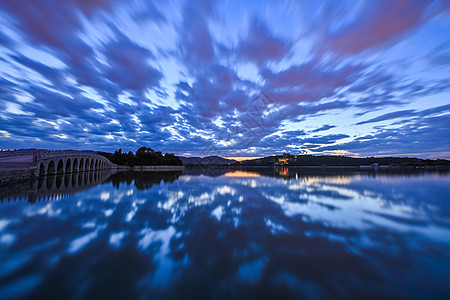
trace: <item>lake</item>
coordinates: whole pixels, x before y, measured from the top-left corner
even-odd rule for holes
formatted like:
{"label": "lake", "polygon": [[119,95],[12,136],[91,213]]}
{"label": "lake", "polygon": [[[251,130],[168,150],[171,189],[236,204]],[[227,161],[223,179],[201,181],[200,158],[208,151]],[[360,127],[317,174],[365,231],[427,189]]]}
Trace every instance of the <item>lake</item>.
{"label": "lake", "polygon": [[306,299],[350,299],[373,298],[398,299],[450,299],[450,173],[442,171],[386,172],[313,169],[251,168],[243,170],[225,169],[188,169],[176,172],[109,173],[105,172],[83,173],[49,177],[0,191],[0,299]]}

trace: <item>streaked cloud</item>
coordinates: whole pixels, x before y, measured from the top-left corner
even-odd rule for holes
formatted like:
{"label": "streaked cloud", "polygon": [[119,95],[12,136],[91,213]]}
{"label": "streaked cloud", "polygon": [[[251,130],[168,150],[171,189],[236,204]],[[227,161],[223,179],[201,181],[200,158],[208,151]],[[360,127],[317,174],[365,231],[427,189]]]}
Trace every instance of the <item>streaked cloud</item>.
{"label": "streaked cloud", "polygon": [[144,145],[166,152],[231,156],[262,156],[288,151],[295,153],[350,153],[356,155],[398,155],[413,152],[415,156],[430,157],[449,152],[450,142],[444,138],[449,128],[450,44],[448,33],[450,26],[450,8],[446,1],[333,1],[262,1],[257,4],[239,1],[166,1],[159,3],[138,0],[52,1],[0,1],[0,123],[2,148],[40,147],[102,150],[111,151],[115,149],[134,150]]}

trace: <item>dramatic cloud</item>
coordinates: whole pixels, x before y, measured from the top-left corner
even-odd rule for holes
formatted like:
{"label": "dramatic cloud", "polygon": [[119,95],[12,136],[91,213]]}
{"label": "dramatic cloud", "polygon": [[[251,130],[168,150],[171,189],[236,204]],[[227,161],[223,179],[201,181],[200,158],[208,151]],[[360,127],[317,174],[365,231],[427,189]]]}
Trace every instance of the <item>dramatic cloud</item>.
{"label": "dramatic cloud", "polygon": [[422,24],[424,18],[428,17],[425,10],[433,1],[418,0],[412,1],[398,0],[400,1],[377,1],[360,9],[356,18],[342,29],[336,33],[331,33],[327,38],[326,45],[333,50],[341,54],[354,54],[368,49],[382,46],[407,33]]}
{"label": "dramatic cloud", "polygon": [[[371,135],[358,138],[350,142],[337,145],[321,147],[316,150],[321,151],[325,151],[345,149],[351,152],[366,156],[371,156],[374,152],[374,144],[381,148],[376,154],[389,154],[399,156],[416,156],[422,153],[428,153],[430,157],[436,158],[444,155],[448,155],[448,143],[444,136],[448,135],[448,129],[450,125],[450,115],[431,117],[420,119],[396,128],[380,128]],[[432,149],[429,145],[433,145]]]}
{"label": "dramatic cloud", "polygon": [[284,152],[316,154],[381,155],[407,155],[450,158],[449,124],[450,110],[450,41],[448,37],[450,18],[448,1],[318,1],[260,1],[256,5],[243,1],[171,0],[157,3],[139,0],[120,0],[16,1],[0,0],[0,148],[44,148],[134,151],[141,146],[148,146],[162,151],[185,155],[259,156]]}
{"label": "dramatic cloud", "polygon": [[237,54],[245,60],[251,61],[259,65],[262,65],[268,61],[273,60],[279,60],[285,56],[289,49],[288,43],[272,35],[271,34],[264,24],[255,20],[251,23],[247,37],[240,45]]}
{"label": "dramatic cloud", "polygon": [[212,61],[214,57],[214,51],[211,36],[203,12],[197,7],[186,6],[184,14],[183,28],[181,34],[181,50],[185,63],[191,63],[192,65],[200,67]]}
{"label": "dramatic cloud", "polygon": [[106,45],[104,52],[105,56],[111,66],[106,68],[106,74],[108,79],[117,85],[120,90],[129,90],[142,91],[148,87],[156,86],[158,82],[163,76],[160,72],[152,67],[148,62],[149,58],[153,58],[151,52],[133,43],[125,37],[120,35],[119,39]]}

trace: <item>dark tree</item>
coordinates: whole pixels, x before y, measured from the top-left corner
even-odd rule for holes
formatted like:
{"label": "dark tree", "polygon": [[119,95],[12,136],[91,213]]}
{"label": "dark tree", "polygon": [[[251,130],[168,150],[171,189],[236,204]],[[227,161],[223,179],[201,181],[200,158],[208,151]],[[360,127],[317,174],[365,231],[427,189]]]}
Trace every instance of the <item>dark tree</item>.
{"label": "dark tree", "polygon": [[136,152],[136,156],[130,151],[127,153],[122,153],[122,149],[118,149],[112,154],[104,152],[98,152],[98,154],[102,155],[107,158],[113,163],[120,165],[132,166],[155,165],[182,165],[182,161],[174,154],[167,153],[164,155],[160,152],[155,152],[152,148],[148,147],[140,147]]}

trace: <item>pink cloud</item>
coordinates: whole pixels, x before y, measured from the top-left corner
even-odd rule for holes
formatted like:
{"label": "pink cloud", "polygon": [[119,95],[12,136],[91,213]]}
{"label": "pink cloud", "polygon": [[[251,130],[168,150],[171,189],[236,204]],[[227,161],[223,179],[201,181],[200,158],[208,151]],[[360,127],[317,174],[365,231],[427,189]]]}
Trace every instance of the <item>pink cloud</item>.
{"label": "pink cloud", "polygon": [[361,66],[351,66],[342,68],[338,70],[329,70],[323,67],[319,67],[314,63],[301,66],[295,66],[285,71],[274,73],[268,70],[263,71],[263,75],[267,83],[267,91],[274,100],[279,103],[290,103],[306,101],[317,101],[324,97],[332,96],[336,88],[345,86],[352,82],[353,78],[361,70]]}
{"label": "pink cloud", "polygon": [[330,50],[342,54],[355,54],[371,48],[378,47],[393,41],[395,39],[413,30],[419,26],[425,21],[424,16],[424,11],[431,1],[419,0],[414,1],[404,0],[396,1],[381,1],[376,5],[370,1],[370,6],[366,7],[357,20],[343,30],[334,35],[327,36],[322,46],[322,50]]}

